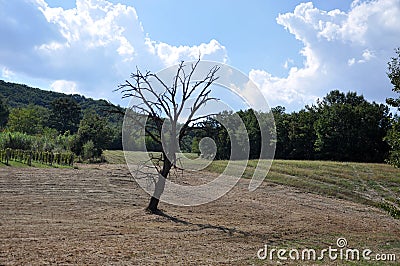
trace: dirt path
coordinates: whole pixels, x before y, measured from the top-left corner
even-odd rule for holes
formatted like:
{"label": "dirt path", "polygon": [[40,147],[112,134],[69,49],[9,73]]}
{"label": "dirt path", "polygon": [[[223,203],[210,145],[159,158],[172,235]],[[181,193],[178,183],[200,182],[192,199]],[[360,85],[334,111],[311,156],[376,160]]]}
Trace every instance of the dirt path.
{"label": "dirt path", "polygon": [[378,209],[341,200],[300,192],[290,188],[267,183],[254,192],[247,192],[247,180],[242,181],[224,197],[212,203],[196,207],[177,207],[161,203],[165,216],[148,215],[143,212],[149,197],[130,178],[129,172],[124,165],[100,165],[75,169],[62,169],[0,168],[0,265],[27,264],[73,264],[162,265],[261,265],[271,263],[257,259],[257,251],[266,244],[271,247],[324,249],[336,245],[337,237],[346,237],[349,247],[362,249],[367,247],[375,252],[395,253],[400,261],[400,221],[392,218]]}

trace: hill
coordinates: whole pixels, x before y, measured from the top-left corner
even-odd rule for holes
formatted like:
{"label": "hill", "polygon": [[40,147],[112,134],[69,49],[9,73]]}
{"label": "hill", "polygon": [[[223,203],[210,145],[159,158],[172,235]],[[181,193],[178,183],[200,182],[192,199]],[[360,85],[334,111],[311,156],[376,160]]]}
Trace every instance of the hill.
{"label": "hill", "polygon": [[[44,90],[27,86],[28,85],[6,82],[0,79],[0,95],[4,97],[8,105],[12,108],[25,107],[30,104],[41,106],[46,108],[50,108],[52,102],[56,99],[64,97],[68,97],[73,99],[79,104],[83,111],[90,109],[90,110],[94,110],[101,115],[109,117],[112,122],[117,122],[118,119],[116,117],[112,117],[104,112],[105,106],[110,105],[107,101],[102,99],[98,100],[95,100],[91,98],[87,98],[84,96],[76,94],[67,94],[51,91]],[[115,107],[115,105],[111,105]]]}

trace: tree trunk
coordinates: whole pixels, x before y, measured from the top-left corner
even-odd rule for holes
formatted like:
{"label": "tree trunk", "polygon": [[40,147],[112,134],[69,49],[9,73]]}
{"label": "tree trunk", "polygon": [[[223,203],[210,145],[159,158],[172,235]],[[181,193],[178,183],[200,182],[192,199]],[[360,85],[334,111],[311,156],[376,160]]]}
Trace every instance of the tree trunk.
{"label": "tree trunk", "polygon": [[156,213],[158,211],[158,207],[159,199],[153,196],[152,196],[150,200],[150,202],[147,208],[145,209],[148,211],[152,213]]}
{"label": "tree trunk", "polygon": [[162,171],[160,172],[160,176],[157,181],[155,185],[155,189],[153,195],[150,200],[148,207],[145,209],[153,213],[157,213],[158,211],[158,206],[160,198],[164,190],[165,186],[165,182],[171,169],[172,165],[168,158],[164,155],[163,154],[164,160],[164,162]]}

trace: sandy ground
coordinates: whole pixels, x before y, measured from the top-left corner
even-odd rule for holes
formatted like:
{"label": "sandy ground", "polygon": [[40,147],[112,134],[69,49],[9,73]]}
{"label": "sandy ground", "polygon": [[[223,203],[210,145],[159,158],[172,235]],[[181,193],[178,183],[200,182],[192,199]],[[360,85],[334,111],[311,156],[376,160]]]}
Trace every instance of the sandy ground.
{"label": "sandy ground", "polygon": [[[394,253],[400,262],[400,222],[378,209],[342,200],[301,192],[289,187],[280,186],[266,182],[254,192],[247,191],[248,180],[243,180],[229,193],[215,202],[195,207],[178,207],[160,203],[164,215],[151,215],[144,212],[149,197],[132,179],[125,165],[106,165],[82,166],[78,169],[41,169],[0,167],[0,265],[32,264],[37,265],[53,264],[144,265],[253,265],[276,264],[278,260],[259,260],[256,252],[266,244],[270,247],[292,249],[311,248],[320,249],[336,246],[337,237],[345,237],[349,248],[369,248],[375,253]],[[289,264],[301,264],[305,263],[289,261]],[[328,260],[322,263],[337,264]]]}

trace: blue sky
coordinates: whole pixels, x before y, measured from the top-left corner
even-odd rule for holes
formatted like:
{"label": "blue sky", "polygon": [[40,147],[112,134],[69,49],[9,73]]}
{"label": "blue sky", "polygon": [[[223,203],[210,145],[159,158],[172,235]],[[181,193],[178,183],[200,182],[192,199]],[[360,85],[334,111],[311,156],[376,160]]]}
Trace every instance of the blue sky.
{"label": "blue sky", "polygon": [[227,63],[247,75],[257,84],[271,106],[285,105],[289,111],[298,110],[334,89],[356,91],[370,100],[384,102],[385,98],[393,96],[390,83],[386,75],[387,63],[400,43],[400,0],[352,1],[348,0],[288,1],[257,0],[249,1],[208,0],[204,1],[151,0],[147,1],[109,0],[26,0],[16,1],[0,0],[0,33],[3,39],[0,43],[0,78],[8,81],[24,83],[44,89],[72,93],[78,93],[95,98],[103,98],[125,105],[118,94],[112,91],[137,67],[157,71],[183,60],[194,60],[200,52],[203,59]]}

